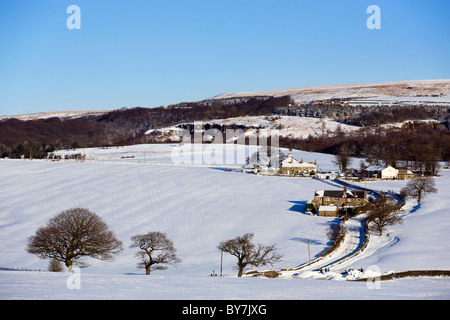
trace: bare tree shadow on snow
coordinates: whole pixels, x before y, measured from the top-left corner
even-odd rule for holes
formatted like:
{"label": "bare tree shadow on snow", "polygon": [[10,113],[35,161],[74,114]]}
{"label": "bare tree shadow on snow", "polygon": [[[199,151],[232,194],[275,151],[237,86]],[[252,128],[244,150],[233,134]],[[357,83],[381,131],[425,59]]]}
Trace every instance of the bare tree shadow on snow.
{"label": "bare tree shadow on snow", "polygon": [[306,214],[306,205],[307,201],[288,201],[288,202],[293,204],[293,206],[287,210],[294,212],[298,212],[301,213]]}

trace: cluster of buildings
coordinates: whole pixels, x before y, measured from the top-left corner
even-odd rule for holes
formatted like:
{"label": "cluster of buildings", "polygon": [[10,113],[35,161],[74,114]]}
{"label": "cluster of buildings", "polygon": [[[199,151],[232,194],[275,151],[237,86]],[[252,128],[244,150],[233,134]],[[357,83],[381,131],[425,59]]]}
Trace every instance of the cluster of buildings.
{"label": "cluster of buildings", "polygon": [[315,191],[313,200],[311,202],[314,208],[319,216],[330,216],[332,217],[344,215],[347,213],[352,212],[357,208],[359,208],[369,204],[366,191],[358,190],[348,190],[345,186],[343,190],[317,190]]}
{"label": "cluster of buildings", "polygon": [[[287,157],[279,163],[281,167],[270,170],[266,165],[249,165],[244,168],[244,172],[255,173],[262,173],[269,172],[287,176],[313,176],[318,175],[319,178],[328,179],[334,179],[336,174],[323,174],[318,172],[317,159],[312,162],[307,162],[302,159],[299,161],[292,157],[292,154],[289,153]],[[389,165],[385,166],[371,166],[362,170],[353,170],[352,176],[369,179],[393,179],[402,180],[413,179],[416,175],[410,170],[401,168],[397,169]]]}
{"label": "cluster of buildings", "polygon": [[[353,213],[360,208],[369,204],[367,192],[362,190],[348,190],[345,186],[342,190],[315,190],[314,197],[309,204],[309,208],[314,210],[319,216],[338,217],[349,213]],[[334,180],[339,173],[318,173],[317,161],[311,162],[306,162],[302,159],[299,161],[292,157],[292,153],[280,162],[280,167],[271,172],[271,174],[275,173],[278,175],[306,177],[315,176],[321,179],[325,179]],[[396,179],[401,180],[412,179],[416,176],[413,172],[407,169],[397,169],[389,165],[385,166],[371,166],[359,171],[354,171],[353,176],[368,179]],[[263,174],[270,171],[266,166],[253,166],[243,171]]]}
{"label": "cluster of buildings", "polygon": [[314,176],[317,172],[317,161],[311,162],[304,162],[302,158],[299,163],[289,152],[288,157],[281,161],[279,168],[275,168],[275,171],[267,166],[263,165],[250,164],[244,167],[243,171],[248,173],[263,174],[275,174],[289,176]]}
{"label": "cluster of buildings", "polygon": [[289,153],[286,159],[281,162],[281,165],[278,173],[281,175],[298,176],[309,176],[317,174],[317,161],[311,162],[304,162],[302,158],[300,162],[293,158],[291,153]]}
{"label": "cluster of buildings", "polygon": [[371,166],[361,171],[361,176],[365,178],[384,179],[392,179],[403,180],[412,179],[416,176],[411,170],[405,169],[397,169],[389,165],[385,166]]}

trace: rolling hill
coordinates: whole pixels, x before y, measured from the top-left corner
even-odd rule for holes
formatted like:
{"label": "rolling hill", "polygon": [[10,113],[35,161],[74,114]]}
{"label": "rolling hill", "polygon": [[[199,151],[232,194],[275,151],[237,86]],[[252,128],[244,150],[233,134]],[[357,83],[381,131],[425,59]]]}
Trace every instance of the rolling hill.
{"label": "rolling hill", "polygon": [[[236,279],[233,257],[226,255],[223,262],[224,278],[208,277],[212,272],[218,273],[220,266],[220,252],[216,249],[219,242],[247,232],[254,232],[256,241],[267,244],[274,243],[284,258],[274,267],[278,270],[297,266],[308,261],[308,241],[312,259],[330,245],[326,235],[327,227],[337,219],[307,215],[303,208],[316,189],[334,188],[323,182],[309,178],[296,178],[252,175],[225,170],[219,165],[174,165],[171,157],[176,145],[142,145],[119,148],[96,148],[84,150],[92,160],[83,162],[75,161],[0,160],[2,188],[0,195],[0,266],[10,268],[46,269],[47,262],[25,252],[27,238],[56,214],[70,207],[87,207],[101,216],[118,238],[124,242],[125,249],[113,262],[88,259],[89,267],[81,270],[81,290],[69,290],[66,286],[67,275],[40,272],[0,271],[0,298],[5,299],[212,299],[336,299],[348,298],[409,299],[431,298],[449,299],[448,279],[422,278],[381,283],[381,290],[369,290],[364,282],[304,280],[327,276],[331,279],[343,280],[341,273],[348,268],[375,270],[382,274],[392,271],[448,269],[450,262],[448,229],[450,222],[447,213],[450,203],[446,194],[450,186],[449,170],[444,170],[436,180],[439,193],[430,195],[419,207],[412,201],[404,208],[404,224],[389,227],[384,236],[371,235],[368,247],[363,253],[322,275],[309,271],[300,277],[292,274],[289,279]],[[131,236],[150,231],[164,231],[173,240],[182,263],[165,271],[156,271],[148,278],[136,268],[135,249],[129,248]],[[332,156],[293,150],[294,157],[315,158],[324,170],[334,168]],[[398,190],[406,181],[373,182],[371,188],[385,190]],[[235,152],[244,146],[229,145],[224,147],[224,152]]]}

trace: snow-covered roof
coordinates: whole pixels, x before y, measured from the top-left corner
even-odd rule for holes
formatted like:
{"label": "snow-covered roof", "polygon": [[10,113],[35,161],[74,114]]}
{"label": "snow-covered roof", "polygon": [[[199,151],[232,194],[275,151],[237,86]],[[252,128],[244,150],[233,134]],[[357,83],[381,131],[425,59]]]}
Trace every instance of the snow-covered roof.
{"label": "snow-covered roof", "polygon": [[366,171],[381,171],[386,168],[388,167],[386,166],[370,166],[366,168]]}
{"label": "snow-covered roof", "polygon": [[368,166],[370,167],[366,168],[366,171],[371,172],[380,172],[386,169],[390,169],[392,171],[399,171],[391,166]]}
{"label": "snow-covered roof", "polygon": [[299,162],[295,159],[293,158],[291,154],[289,154],[288,157],[281,162],[281,166],[284,167],[288,167],[307,168],[314,167],[317,165],[312,162]]}
{"label": "snow-covered roof", "polygon": [[319,211],[336,211],[338,209],[337,206],[333,205],[322,205],[319,207]]}

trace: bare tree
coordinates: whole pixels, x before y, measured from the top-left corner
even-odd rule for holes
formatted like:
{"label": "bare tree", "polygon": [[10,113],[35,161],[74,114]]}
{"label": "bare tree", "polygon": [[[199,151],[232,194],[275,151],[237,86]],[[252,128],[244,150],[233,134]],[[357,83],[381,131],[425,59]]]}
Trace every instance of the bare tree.
{"label": "bare tree", "polygon": [[340,171],[343,173],[347,171],[348,167],[352,161],[351,154],[353,151],[353,147],[349,145],[345,144],[339,148],[338,154],[336,154],[334,160],[333,158],[332,163],[338,166]]}
{"label": "bare tree", "polygon": [[249,233],[239,236],[233,239],[221,242],[218,246],[218,249],[237,257],[238,261],[237,262],[238,277],[241,277],[245,268],[249,265],[258,266],[272,265],[281,259],[281,255],[275,253],[276,245],[271,245],[267,246],[260,244],[255,245],[252,241],[254,234],[252,233]]}
{"label": "bare tree", "polygon": [[402,218],[400,215],[400,211],[401,207],[397,204],[395,200],[389,199],[383,195],[381,199],[376,203],[370,206],[368,210],[368,214],[367,221],[371,229],[378,231],[381,237],[383,230],[386,226],[393,225],[398,223],[402,223]]}
{"label": "bare tree", "polygon": [[[134,236],[130,239],[134,242],[130,246],[131,248],[138,247],[141,251],[137,252],[136,256],[141,259],[137,266],[138,268],[146,269],[146,275],[150,275],[152,270],[163,270],[167,269],[167,265],[171,265],[182,262],[175,254],[176,250],[172,242],[165,233],[159,232],[148,232],[150,233]],[[155,254],[157,250],[159,253]]]}
{"label": "bare tree", "polygon": [[340,223],[334,223],[330,225],[327,232],[327,236],[330,241],[332,241],[338,237],[341,233],[341,231],[342,227]]}
{"label": "bare tree", "polygon": [[121,252],[123,249],[122,242],[116,239],[113,232],[109,231],[106,223],[98,216],[87,209],[80,208],[66,210],[49,220],[46,226],[40,228],[36,231],[35,235],[28,238],[27,252],[38,255],[42,259],[50,258],[64,263],[70,272],[74,262],[78,262],[78,266],[83,267],[88,265],[80,260],[86,257],[90,257],[102,260],[112,260],[114,254]]}
{"label": "bare tree", "polygon": [[62,272],[63,270],[63,266],[62,262],[55,259],[51,259],[49,263],[48,268],[47,270],[51,272]]}
{"label": "bare tree", "polygon": [[401,189],[401,194],[408,196],[417,197],[418,203],[420,204],[423,198],[429,193],[435,193],[438,191],[435,187],[435,183],[433,178],[417,177],[409,181],[405,187]]}
{"label": "bare tree", "polygon": [[334,156],[336,157],[332,160],[333,165],[334,164],[337,165],[339,169],[342,173],[346,172],[351,162],[351,159],[349,155],[347,154],[341,153]]}

